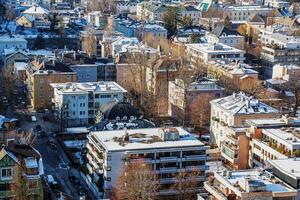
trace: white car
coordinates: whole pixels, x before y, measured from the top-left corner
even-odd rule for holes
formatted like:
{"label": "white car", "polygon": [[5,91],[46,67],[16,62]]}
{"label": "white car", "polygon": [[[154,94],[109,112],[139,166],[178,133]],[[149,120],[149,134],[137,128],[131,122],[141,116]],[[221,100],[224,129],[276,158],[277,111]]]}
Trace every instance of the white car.
{"label": "white car", "polygon": [[31,118],[32,122],[36,122],[37,120],[36,116],[31,116]]}

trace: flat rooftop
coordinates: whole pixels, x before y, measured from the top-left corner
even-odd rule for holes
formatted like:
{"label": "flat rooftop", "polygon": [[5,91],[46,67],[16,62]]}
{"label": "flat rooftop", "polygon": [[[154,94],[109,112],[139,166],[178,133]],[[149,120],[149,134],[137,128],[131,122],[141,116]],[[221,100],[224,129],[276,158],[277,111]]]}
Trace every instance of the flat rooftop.
{"label": "flat rooftop", "polygon": [[[300,127],[284,127],[280,128],[270,128],[262,129],[263,134],[268,136],[274,139],[280,143],[297,149],[300,149]],[[299,148],[296,148],[297,147]]]}
{"label": "flat rooftop", "polygon": [[193,49],[193,50],[202,52],[213,53],[217,53],[215,52],[227,54],[236,53],[243,53],[245,52],[241,50],[221,43],[214,43],[216,44],[208,43],[194,43],[192,44],[186,44],[187,48]]}
{"label": "flat rooftop", "polygon": [[266,104],[259,101],[253,97],[249,96],[247,96],[243,93],[233,93],[235,94],[229,96],[213,100],[211,102],[219,107],[232,113],[233,114],[254,114],[273,113],[277,113],[279,112],[275,108],[271,107]]}
{"label": "flat rooftop", "polygon": [[287,159],[271,160],[267,161],[274,167],[284,173],[292,177],[294,177],[298,179],[300,179],[300,158],[295,158],[297,159],[291,158]]}
{"label": "flat rooftop", "polygon": [[[171,130],[177,130],[179,134],[179,139],[174,141],[163,141],[161,137],[161,133],[162,129],[160,128],[133,129],[125,130],[103,131],[93,132],[88,136],[93,138],[100,142],[104,148],[109,151],[124,151],[128,150],[151,149],[171,148],[192,147],[200,147],[205,145],[193,136],[193,135],[188,132],[181,127],[175,127]],[[124,142],[124,136],[128,134],[129,138],[129,142]]]}
{"label": "flat rooftop", "polygon": [[259,169],[253,169],[255,170],[250,170],[230,171],[231,175],[229,176],[224,176],[222,175],[222,171],[218,172],[217,173],[234,187],[242,192],[245,192],[243,188],[240,186],[236,186],[236,183],[241,184],[245,182],[245,180],[248,180],[251,187],[264,187],[266,192],[267,191],[275,193],[286,192],[291,192],[295,189],[290,188],[282,183],[278,182],[280,180],[273,178],[271,178],[271,174],[269,174],[266,172]]}
{"label": "flat rooftop", "polygon": [[127,91],[115,82],[106,82],[100,81],[102,82],[88,82],[80,83],[76,82],[68,83],[54,83],[50,84],[50,86],[58,90],[58,93],[65,94],[75,94],[79,93],[84,94],[90,92],[88,91],[92,91],[98,93],[104,93],[119,92],[123,93],[127,92]]}

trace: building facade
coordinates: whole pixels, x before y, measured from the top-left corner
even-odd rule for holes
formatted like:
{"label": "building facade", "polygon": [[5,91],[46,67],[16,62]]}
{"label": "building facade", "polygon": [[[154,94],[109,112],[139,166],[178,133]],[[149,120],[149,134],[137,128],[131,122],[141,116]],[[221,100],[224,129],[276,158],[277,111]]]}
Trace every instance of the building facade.
{"label": "building facade", "polygon": [[[206,151],[207,147],[201,142],[192,136],[182,128],[178,127],[173,128],[159,128],[137,129],[109,131],[93,132],[88,135],[88,141],[87,166],[88,172],[87,176],[90,181],[93,188],[102,196],[107,196],[114,186],[122,168],[129,162],[134,162],[139,160],[143,160],[151,165],[154,171],[158,176],[160,181],[156,184],[160,185],[157,195],[170,199],[176,198],[178,191],[170,190],[176,179],[178,172],[183,171],[188,172],[193,169],[197,169],[199,173],[196,178],[198,185],[197,192],[203,192],[203,181],[205,180],[207,167],[206,164]],[[119,143],[124,135],[128,135],[129,139]],[[168,138],[169,134],[174,135],[173,139]],[[121,138],[117,142],[115,138]],[[145,144],[144,140],[150,141]]]}
{"label": "building facade", "polygon": [[62,120],[66,127],[79,126],[86,126],[89,124],[93,124],[98,113],[101,105],[113,102],[114,101],[124,101],[124,94],[127,91],[114,82],[94,82],[78,83],[72,82],[74,83],[60,83],[50,84],[54,90],[53,103],[53,109],[55,112],[56,118]]}

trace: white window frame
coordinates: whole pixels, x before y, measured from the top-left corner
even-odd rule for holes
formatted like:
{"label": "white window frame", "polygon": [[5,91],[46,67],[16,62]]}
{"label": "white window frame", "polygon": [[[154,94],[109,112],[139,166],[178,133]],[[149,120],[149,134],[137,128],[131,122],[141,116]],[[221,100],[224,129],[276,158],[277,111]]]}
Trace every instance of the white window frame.
{"label": "white window frame", "polygon": [[[13,178],[13,168],[11,167],[4,167],[2,168],[1,169],[1,180],[12,180]],[[11,176],[8,177],[8,176],[3,177],[2,173],[3,171],[4,170],[11,170]]]}

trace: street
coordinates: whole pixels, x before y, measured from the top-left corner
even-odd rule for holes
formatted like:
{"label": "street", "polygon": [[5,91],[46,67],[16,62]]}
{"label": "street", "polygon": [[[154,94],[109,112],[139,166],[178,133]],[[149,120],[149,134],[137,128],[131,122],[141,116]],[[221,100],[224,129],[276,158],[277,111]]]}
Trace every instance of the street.
{"label": "street", "polygon": [[[71,163],[61,146],[57,141],[57,140],[50,135],[51,132],[58,131],[60,127],[58,123],[51,122],[43,120],[43,113],[38,113],[32,112],[29,114],[37,118],[36,122],[31,122],[28,120],[22,120],[20,128],[27,132],[31,131],[38,125],[40,125],[42,130],[46,134],[42,136],[35,136],[35,141],[34,139],[33,145],[40,153],[42,155],[45,174],[45,178],[48,175],[52,175],[57,182],[58,182],[59,188],[51,191],[51,199],[56,199],[57,193],[62,193],[66,199],[80,199],[79,193],[84,193],[85,199],[93,199],[92,195],[89,191],[88,187],[80,176],[79,171],[74,168],[70,168]],[[75,176],[80,184],[75,184],[70,180],[69,176]],[[55,149],[49,145],[49,140],[51,140],[51,143],[54,143]]]}

